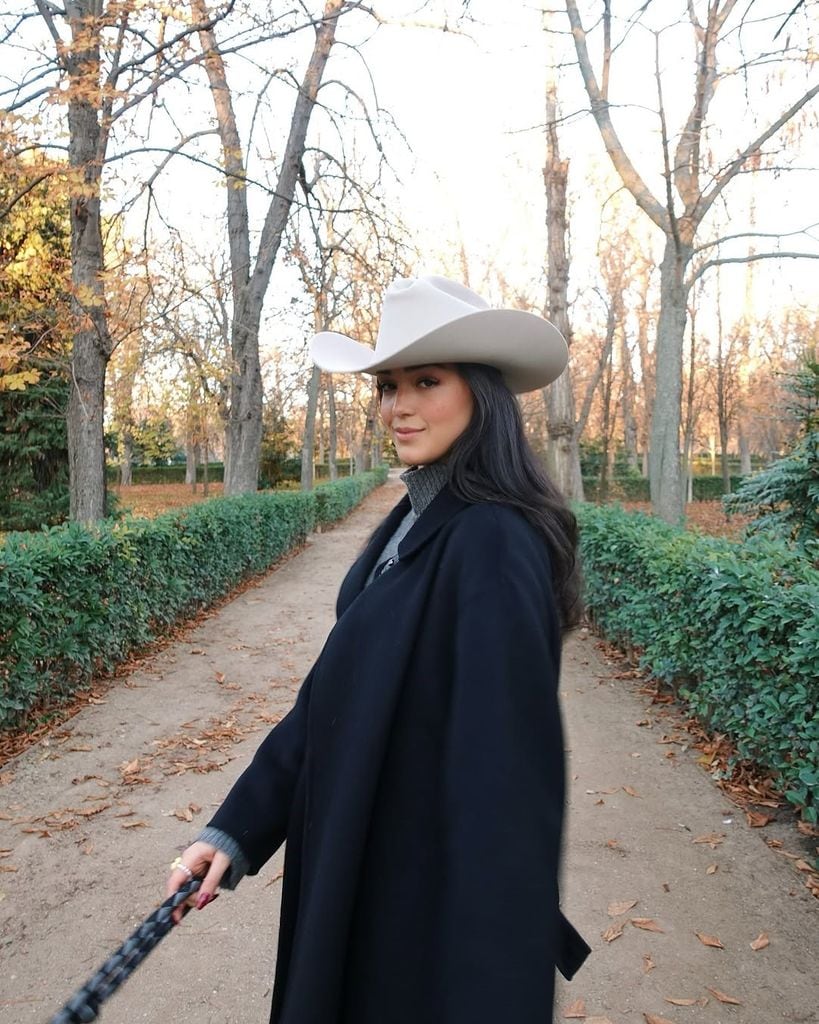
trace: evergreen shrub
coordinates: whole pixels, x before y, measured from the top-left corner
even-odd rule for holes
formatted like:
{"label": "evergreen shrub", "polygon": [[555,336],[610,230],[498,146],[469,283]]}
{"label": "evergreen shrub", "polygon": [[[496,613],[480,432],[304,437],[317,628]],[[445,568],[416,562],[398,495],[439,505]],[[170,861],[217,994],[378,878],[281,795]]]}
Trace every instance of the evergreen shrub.
{"label": "evergreen shrub", "polygon": [[603,633],[616,644],[640,650],[640,664],[656,678],[673,684],[691,711],[712,729],[732,739],[739,759],[749,759],[777,775],[788,800],[811,822],[819,821],[819,572],[801,553],[778,540],[754,537],[741,544],[724,539],[702,537],[668,525],[648,515],[627,512],[616,506],[598,507],[586,504],[577,507],[588,611]]}
{"label": "evergreen shrub", "polygon": [[315,492],[264,493],[216,499],[165,514],[153,520],[132,518],[101,522],[90,530],[72,523],[33,534],[10,534],[0,549],[0,727],[16,726],[38,701],[66,698],[87,683],[94,672],[107,671],[174,624],[223,596],[249,575],[262,572],[303,541],[317,523],[339,519],[339,508],[350,509],[385,478],[386,471],[359,475],[354,495],[347,481],[324,485]]}
{"label": "evergreen shrub", "polygon": [[313,492],[316,500],[317,518],[320,523],[327,524],[340,520],[354,508],[373,487],[385,483],[388,473],[388,467],[382,465],[369,472],[339,479],[331,483],[320,483]]}

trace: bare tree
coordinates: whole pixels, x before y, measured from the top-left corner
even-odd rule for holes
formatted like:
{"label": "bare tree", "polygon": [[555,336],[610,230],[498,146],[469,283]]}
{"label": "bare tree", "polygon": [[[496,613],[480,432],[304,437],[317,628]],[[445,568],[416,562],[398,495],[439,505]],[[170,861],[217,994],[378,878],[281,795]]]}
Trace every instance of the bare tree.
{"label": "bare tree", "polygon": [[[665,237],[661,267],[660,310],[657,328],[655,391],[649,457],[652,502],[658,515],[670,522],[678,521],[682,515],[683,498],[680,456],[680,420],[683,340],[685,331],[687,299],[693,278],[689,271],[693,255],[715,242],[698,243],[700,231],[715,201],[752,160],[819,93],[819,83],[801,92],[767,126],[720,165],[711,163],[713,135],[708,119],[709,108],[721,78],[719,48],[727,33],[738,29],[731,21],[739,0],[707,0],[703,17],[697,11],[704,5],[688,0],[688,10],[696,47],[694,95],[687,118],[674,147],[666,120],[660,57],[660,32],[655,33],[656,57],[655,71],[664,194],[657,197],[635,166],[615,128],[609,97],[609,82],[613,53],[610,3],[604,3],[602,75],[599,81],[593,67],[577,0],[565,1],[580,70],[593,116],[614,169],[638,205]],[[772,55],[768,46],[764,54],[748,55],[744,73],[749,74],[755,63],[770,63]],[[651,5],[644,3],[625,27],[630,33]],[[754,258],[814,255],[806,252],[757,253]],[[712,266],[735,258],[719,257],[700,265],[698,275]],[[783,43],[783,49],[794,50],[794,40]],[[746,11],[747,5],[739,9],[740,28]]]}
{"label": "bare tree", "polygon": [[[546,127],[547,155],[543,173],[547,202],[548,269],[548,317],[561,332],[567,343],[571,344],[571,326],[568,313],[569,261],[566,246],[567,231],[566,200],[569,161],[561,158],[558,135],[557,88],[554,75],[550,74],[546,92]],[[546,409],[548,442],[547,451],[547,464],[550,475],[558,488],[569,499],[582,501],[584,497],[579,454],[579,435],[575,415],[571,359],[563,374],[542,392]]]}
{"label": "bare tree", "polygon": [[[303,162],[308,128],[335,37],[338,19],[347,8],[358,6],[343,0],[326,0],[321,18],[315,26],[314,47],[299,87],[277,180],[260,233],[255,259],[251,262],[251,228],[247,196],[246,160],[223,55],[212,27],[202,28],[200,36],[229,186],[226,191],[228,231],[232,276],[231,375],[226,440],[225,493],[234,494],[256,491],[262,431],[262,388],[259,352],[259,332],[265,296],[291,208],[300,174],[304,174]],[[191,6],[198,21],[206,22],[208,14],[205,0],[192,0]]]}
{"label": "bare tree", "polygon": [[[115,126],[191,65],[185,41],[203,25],[192,25],[163,6],[128,2],[113,4],[98,0],[72,0],[60,7],[45,0],[35,0],[34,9],[7,9],[2,15],[2,45],[28,48],[34,19],[40,20],[50,39],[53,54],[43,64],[27,65],[22,76],[0,91],[6,113],[20,118],[29,116],[29,136],[22,148],[57,152],[67,148],[70,200],[73,339],[70,360],[71,389],[67,421],[70,468],[70,517],[86,524],[105,515],[105,478],[103,421],[106,367],[118,338],[111,331],[107,306],[105,249],[101,201],[103,175]],[[58,140],[58,130],[46,138],[54,123],[49,102],[56,101],[51,110],[66,110],[68,144],[65,148]],[[231,0],[211,16],[211,25],[234,6]],[[65,170],[60,160],[54,159],[52,172]]]}

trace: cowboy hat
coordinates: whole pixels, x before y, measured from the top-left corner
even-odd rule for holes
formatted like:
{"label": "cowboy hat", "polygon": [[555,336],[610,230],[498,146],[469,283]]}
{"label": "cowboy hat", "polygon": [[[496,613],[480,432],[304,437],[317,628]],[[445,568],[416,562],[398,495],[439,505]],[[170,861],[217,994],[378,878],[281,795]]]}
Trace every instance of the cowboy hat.
{"label": "cowboy hat", "polygon": [[340,333],[327,331],[316,334],[311,341],[312,360],[322,369],[333,372],[365,372],[373,374],[383,370],[430,364],[469,362],[487,364],[498,368],[511,392],[520,393],[543,387],[557,378],[565,368],[568,358],[568,347],[562,335],[551,323],[537,315],[517,309],[495,309],[469,288],[440,276],[430,276],[411,279],[397,278],[386,291],[375,350]]}

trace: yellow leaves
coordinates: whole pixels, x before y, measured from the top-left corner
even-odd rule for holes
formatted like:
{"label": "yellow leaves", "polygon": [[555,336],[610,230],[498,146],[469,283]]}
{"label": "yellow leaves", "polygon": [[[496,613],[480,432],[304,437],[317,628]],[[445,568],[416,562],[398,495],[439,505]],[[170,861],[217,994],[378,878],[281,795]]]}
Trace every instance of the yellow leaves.
{"label": "yellow leaves", "polygon": [[36,383],[40,378],[40,372],[37,368],[25,365],[27,347],[20,339],[11,338],[5,341],[0,335],[0,391],[23,391],[28,386]]}

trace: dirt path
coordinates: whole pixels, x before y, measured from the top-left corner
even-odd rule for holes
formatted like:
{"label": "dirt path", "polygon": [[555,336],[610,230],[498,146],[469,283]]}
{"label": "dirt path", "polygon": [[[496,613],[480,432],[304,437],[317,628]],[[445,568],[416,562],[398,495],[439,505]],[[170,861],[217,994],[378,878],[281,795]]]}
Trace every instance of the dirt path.
{"label": "dirt path", "polygon": [[[332,623],[335,595],[344,571],[368,534],[400,494],[401,484],[389,483],[335,530],[312,538],[306,550],[134,671],[55,733],[0,771],[0,1024],[46,1020],[159,900],[168,863],[191,839],[248,761],[264,732],[285,712]],[[670,727],[605,662],[589,634],[579,634],[568,647],[563,684],[572,780],[564,903],[596,953],[571,986],[561,992],[561,1012],[582,997],[589,1023],[644,1024],[644,1012],[678,1022],[757,1024],[816,1020],[815,966],[817,929],[815,906],[789,859],[771,850],[696,764],[694,752],[658,742]],[[282,856],[202,913],[192,913],[102,1010],[105,1024],[170,1021],[180,1024],[251,1024],[266,1021],[273,968]],[[626,923],[621,937],[606,943],[600,933],[633,918],[653,920],[662,933]],[[709,999],[706,1006],[674,1007],[664,998]],[[606,912],[611,902],[639,902],[613,919]],[[742,1000],[742,1006],[721,1004],[708,987]],[[694,932],[718,937],[725,949],[704,946]],[[763,931],[771,938],[767,948],[754,952],[749,945]],[[794,830],[787,829],[785,847],[798,851]],[[712,834],[714,847],[693,840]]]}

